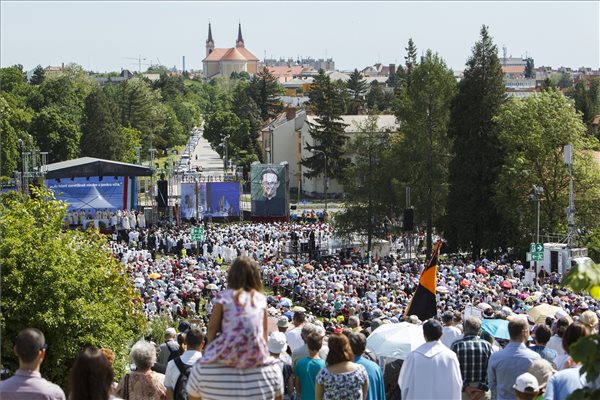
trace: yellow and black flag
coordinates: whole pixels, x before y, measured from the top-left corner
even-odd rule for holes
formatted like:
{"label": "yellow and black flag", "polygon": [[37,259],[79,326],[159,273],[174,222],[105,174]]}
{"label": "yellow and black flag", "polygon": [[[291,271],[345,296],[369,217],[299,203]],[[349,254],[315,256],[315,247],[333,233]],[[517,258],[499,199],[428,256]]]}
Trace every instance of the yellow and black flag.
{"label": "yellow and black flag", "polygon": [[416,315],[422,322],[437,315],[436,293],[438,257],[442,242],[438,241],[434,247],[431,257],[427,265],[421,274],[418,286],[406,310],[406,316]]}

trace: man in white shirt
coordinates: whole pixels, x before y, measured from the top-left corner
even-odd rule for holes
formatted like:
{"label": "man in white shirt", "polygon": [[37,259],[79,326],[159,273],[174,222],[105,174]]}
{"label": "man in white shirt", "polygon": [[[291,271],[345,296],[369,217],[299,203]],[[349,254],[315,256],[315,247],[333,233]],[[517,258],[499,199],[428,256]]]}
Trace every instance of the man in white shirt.
{"label": "man in white shirt", "polygon": [[304,345],[304,342],[301,336],[302,328],[304,324],[305,320],[305,316],[304,312],[295,312],[292,320],[294,327],[290,330],[286,332],[286,336],[288,344],[290,348],[293,352]]}
{"label": "man in white shirt", "polygon": [[454,318],[454,314],[450,311],[446,311],[442,316],[442,321],[444,325],[442,335],[440,340],[446,347],[450,348],[452,344],[455,341],[462,338],[462,332],[455,325]]}
{"label": "man in white shirt", "polygon": [[439,339],[442,335],[442,326],[438,321],[431,319],[423,324],[423,332],[426,342],[408,355],[401,369],[398,381],[402,400],[419,399],[461,399],[462,379],[458,358],[455,353],[441,343]]}
{"label": "man in white shirt", "polygon": [[[191,368],[202,356],[201,351],[204,345],[205,336],[199,328],[190,328],[185,335],[185,339],[186,351],[180,356],[168,362],[168,363],[165,373],[164,384],[167,390],[167,400],[173,400],[175,397],[175,392],[179,390],[177,383],[181,374],[181,368],[186,372],[188,377]],[[185,392],[185,386],[181,389]],[[182,364],[178,365],[179,360]]]}

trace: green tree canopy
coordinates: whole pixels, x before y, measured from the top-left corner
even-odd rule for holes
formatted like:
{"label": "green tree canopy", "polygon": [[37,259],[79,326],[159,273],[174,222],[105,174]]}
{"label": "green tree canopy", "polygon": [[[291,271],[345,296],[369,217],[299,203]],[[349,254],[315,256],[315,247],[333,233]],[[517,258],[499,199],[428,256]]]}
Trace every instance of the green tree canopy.
{"label": "green tree canopy", "polygon": [[31,85],[39,85],[44,81],[45,77],[45,72],[42,66],[38,65],[33,71],[32,77],[30,81]]}
{"label": "green tree canopy", "polygon": [[389,165],[389,159],[392,155],[389,149],[389,139],[392,133],[383,131],[379,128],[377,115],[370,115],[366,121],[357,127],[357,133],[346,145],[345,151],[351,158],[352,162],[347,165],[342,183],[344,187],[345,199],[345,209],[342,213],[335,215],[336,233],[349,238],[357,236],[367,237],[367,251],[372,249],[373,239],[377,237],[384,237],[387,232],[384,227],[390,213],[389,192],[380,188],[389,188],[391,184],[391,177]]}
{"label": "green tree canopy", "polygon": [[493,118],[497,115],[504,100],[505,90],[502,71],[497,52],[497,48],[489,34],[487,26],[482,26],[480,39],[474,46],[472,55],[468,60],[463,79],[459,82],[457,94],[453,102],[449,130],[449,135],[453,142],[452,151],[454,155],[449,167],[449,179],[450,185],[448,197],[447,218],[445,226],[445,235],[452,249],[460,248],[472,251],[474,256],[478,257],[481,249],[488,249],[505,244],[504,234],[498,228],[500,224],[500,216],[493,204],[495,184],[503,159],[503,151],[498,138],[498,130]]}
{"label": "green tree canopy", "polygon": [[357,115],[364,105],[365,101],[365,96],[368,87],[366,82],[363,78],[362,74],[356,69],[350,74],[350,78],[347,84],[348,90],[351,97],[351,101],[348,109],[348,113],[352,115]]}
{"label": "green tree canopy", "polygon": [[3,311],[0,317],[3,359],[16,362],[12,349],[14,339],[21,329],[34,326],[43,332],[49,345],[42,368],[42,373],[44,377],[65,387],[69,369],[78,353],[87,346],[92,345],[111,348],[117,355],[115,366],[118,376],[122,375],[126,363],[129,345],[142,333],[145,326],[139,296],[134,293],[132,283],[127,280],[124,268],[108,251],[106,237],[97,233],[62,230],[66,212],[66,205],[53,199],[52,194],[34,188],[32,198],[27,197],[15,192],[0,195],[0,262],[2,266],[1,286],[2,292],[0,303]]}
{"label": "green tree canopy", "polygon": [[598,220],[600,209],[600,168],[594,162],[588,149],[598,144],[595,139],[587,137],[585,127],[579,114],[558,90],[549,90],[522,100],[513,99],[504,105],[496,118],[499,128],[499,136],[506,155],[505,161],[500,171],[495,192],[494,202],[502,217],[511,244],[523,248],[532,241],[536,222],[536,210],[529,196],[533,185],[540,186],[544,189],[541,202],[540,233],[561,233],[566,235],[566,219],[564,211],[568,205],[569,171],[564,162],[563,146],[569,143],[573,144],[575,151],[574,160],[575,196],[580,222],[588,221],[588,228],[599,226]]}
{"label": "green tree canopy", "polygon": [[40,149],[48,152],[49,163],[64,161],[75,158],[79,155],[80,138],[81,134],[76,124],[64,117],[60,109],[57,107],[50,106],[44,108],[33,117],[31,127],[31,131]]}
{"label": "green tree canopy", "polygon": [[431,234],[434,224],[439,225],[441,218],[445,213],[448,190],[448,167],[450,156],[451,141],[448,136],[448,128],[451,103],[456,91],[456,83],[452,71],[438,55],[428,50],[425,56],[412,72],[412,82],[410,86],[406,84],[402,86],[397,116],[405,139],[397,147],[397,170],[406,186],[411,186],[412,204],[415,208],[415,221],[427,224],[427,254],[431,254],[432,244]]}
{"label": "green tree canopy", "polygon": [[278,98],[280,96],[284,93],[284,88],[279,84],[277,80],[272,74],[266,66],[262,70],[258,71],[256,75],[250,80],[249,93],[251,98],[252,98],[259,108],[261,113],[261,118],[265,121],[278,115],[283,109],[283,105]]}
{"label": "green tree canopy", "polygon": [[127,152],[126,145],[128,144],[120,137],[121,129],[114,114],[115,106],[99,87],[90,94],[86,100],[81,141],[81,156],[88,156],[111,160],[122,160]]}
{"label": "green tree canopy", "polygon": [[[341,179],[348,161],[344,154],[345,136],[345,124],[341,117],[344,107],[342,103],[340,94],[343,90],[332,83],[330,77],[321,69],[315,78],[309,96],[310,100],[309,105],[316,115],[315,122],[307,122],[309,127],[309,133],[315,144],[307,144],[306,149],[314,154],[300,161],[307,169],[304,174],[308,179],[324,174],[326,168],[328,178]],[[326,166],[324,160],[323,152],[326,156]]]}

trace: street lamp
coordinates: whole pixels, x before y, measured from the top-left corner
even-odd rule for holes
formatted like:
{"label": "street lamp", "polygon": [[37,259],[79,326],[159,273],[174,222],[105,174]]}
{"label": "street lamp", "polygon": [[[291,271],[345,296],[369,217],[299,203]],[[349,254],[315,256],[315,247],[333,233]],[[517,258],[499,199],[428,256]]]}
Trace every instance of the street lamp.
{"label": "street lamp", "polygon": [[327,179],[328,181],[327,170],[327,156],[325,152],[321,150],[316,149],[312,149],[313,152],[322,153],[324,158],[324,187],[325,207],[325,212],[327,212],[328,206],[328,195],[327,197],[328,191],[328,184]]}

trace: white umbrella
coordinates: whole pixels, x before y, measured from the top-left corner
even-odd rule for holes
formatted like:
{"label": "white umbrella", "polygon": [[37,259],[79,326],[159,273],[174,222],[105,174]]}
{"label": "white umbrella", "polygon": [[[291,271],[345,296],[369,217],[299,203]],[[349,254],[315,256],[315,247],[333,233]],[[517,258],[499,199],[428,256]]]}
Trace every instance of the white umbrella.
{"label": "white umbrella", "polygon": [[448,288],[444,286],[439,286],[436,288],[436,292],[440,293],[441,294],[447,294],[448,292]]}
{"label": "white umbrella", "polygon": [[370,334],[367,339],[367,349],[371,350],[376,356],[383,357],[388,357],[398,359],[405,359],[409,353],[421,345],[425,343],[421,326],[405,322],[396,323],[383,324]]}

